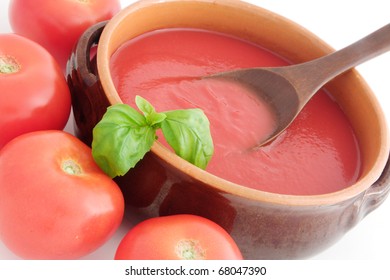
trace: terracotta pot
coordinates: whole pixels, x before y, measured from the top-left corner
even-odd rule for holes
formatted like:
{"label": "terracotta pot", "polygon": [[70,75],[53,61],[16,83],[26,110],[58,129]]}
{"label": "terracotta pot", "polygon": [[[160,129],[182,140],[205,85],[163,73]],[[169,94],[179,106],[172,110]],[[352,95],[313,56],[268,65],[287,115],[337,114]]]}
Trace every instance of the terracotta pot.
{"label": "terracotta pot", "polygon": [[[128,211],[142,218],[180,213],[191,213],[206,217],[219,223],[234,237],[246,259],[284,259],[308,257],[328,247],[340,238],[370,212],[383,202],[389,191],[389,167],[385,165],[389,156],[389,143],[388,132],[382,111],[372,92],[358,73],[352,70],[333,80],[326,87],[346,113],[356,133],[361,149],[363,162],[361,176],[356,183],[340,191],[322,195],[300,196],[273,194],[252,189],[232,183],[212,175],[188,163],[169,151],[157,142],[143,160],[125,176],[116,179],[125,194]],[[80,138],[89,143],[93,126],[98,122],[108,105],[121,102],[110,76],[109,63],[111,56],[120,45],[132,38],[151,30],[170,27],[191,27],[215,30],[250,40],[275,52],[293,62],[306,61],[334,51],[327,44],[305,29],[291,21],[261,8],[238,1],[217,0],[159,1],[152,0],[135,3],[122,11],[110,21],[103,30],[105,23],[94,26],[82,36],[70,60],[68,81],[72,89],[74,110],[77,132]],[[98,43],[97,66],[95,60],[90,61],[90,48]]]}

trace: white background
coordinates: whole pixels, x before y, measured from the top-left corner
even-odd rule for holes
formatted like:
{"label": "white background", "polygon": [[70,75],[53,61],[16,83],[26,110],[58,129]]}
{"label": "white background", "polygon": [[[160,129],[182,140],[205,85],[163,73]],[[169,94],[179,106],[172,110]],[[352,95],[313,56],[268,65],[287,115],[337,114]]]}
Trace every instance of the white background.
{"label": "white background", "polygon": [[[361,38],[384,25],[388,24],[390,19],[387,1],[377,0],[342,1],[338,0],[317,1],[306,0],[246,0],[248,1],[282,15],[300,24],[316,34],[336,49],[339,49]],[[333,246],[320,254],[316,255],[312,259],[332,260],[343,259],[362,259],[381,260],[389,258],[390,244],[390,199],[387,199],[380,207],[370,214]],[[363,64],[357,68],[373,90],[382,106],[388,120],[390,120],[390,52]],[[117,245],[126,231],[126,220],[123,225],[109,242],[92,254],[85,259],[112,259]],[[0,33],[12,32],[8,22],[8,8],[9,0],[0,0]],[[18,259],[4,245],[0,242],[0,259]],[[122,7],[127,6],[135,1],[121,0]],[[72,132],[71,120],[65,130]]]}

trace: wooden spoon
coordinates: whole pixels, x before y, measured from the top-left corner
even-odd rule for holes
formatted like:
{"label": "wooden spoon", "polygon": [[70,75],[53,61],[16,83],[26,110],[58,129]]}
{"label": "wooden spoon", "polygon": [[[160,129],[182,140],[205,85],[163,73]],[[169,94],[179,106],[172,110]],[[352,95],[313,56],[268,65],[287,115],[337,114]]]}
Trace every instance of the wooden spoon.
{"label": "wooden spoon", "polygon": [[259,144],[260,146],[265,144],[272,140],[288,127],[309,100],[322,86],[335,77],[349,69],[390,50],[390,24],[385,26],[351,45],[329,55],[304,63],[288,66],[281,67],[249,68],[220,73],[202,77],[203,79],[220,78],[232,80],[237,82],[252,89],[271,106],[275,112],[276,118],[276,128],[267,138],[262,140]]}

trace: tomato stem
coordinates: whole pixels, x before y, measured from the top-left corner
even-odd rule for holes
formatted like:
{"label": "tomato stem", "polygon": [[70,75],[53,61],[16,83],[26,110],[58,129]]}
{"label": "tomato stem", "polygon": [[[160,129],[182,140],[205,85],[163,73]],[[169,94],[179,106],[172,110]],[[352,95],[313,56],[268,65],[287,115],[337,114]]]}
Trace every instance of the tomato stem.
{"label": "tomato stem", "polygon": [[10,56],[0,56],[0,74],[10,74],[15,73],[20,71],[21,67],[14,57]]}
{"label": "tomato stem", "polygon": [[70,175],[79,175],[82,173],[82,169],[81,168],[74,160],[70,159],[69,159],[62,162],[62,170],[66,173]]}
{"label": "tomato stem", "polygon": [[184,239],[179,241],[176,245],[175,251],[178,257],[183,260],[201,260],[205,259],[206,255],[206,253],[204,249],[200,246],[199,241],[190,239]]}

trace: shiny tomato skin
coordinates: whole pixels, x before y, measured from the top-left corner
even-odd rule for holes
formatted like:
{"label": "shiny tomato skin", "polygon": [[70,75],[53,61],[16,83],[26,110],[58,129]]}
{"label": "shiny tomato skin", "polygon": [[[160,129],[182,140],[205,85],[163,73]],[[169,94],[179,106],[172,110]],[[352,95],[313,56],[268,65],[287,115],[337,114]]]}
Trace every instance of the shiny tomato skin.
{"label": "shiny tomato skin", "polygon": [[15,33],[22,35],[35,41],[42,45],[53,55],[64,70],[72,49],[77,40],[86,29],[94,24],[104,20],[108,20],[120,10],[120,2],[117,0],[22,0],[11,0],[9,8],[9,18],[11,27]]}
{"label": "shiny tomato skin", "polygon": [[[0,34],[0,63],[4,68],[0,68],[0,132],[0,149],[10,140],[19,135],[28,132],[37,130],[58,129],[63,129],[67,122],[70,114],[71,104],[71,95],[63,73],[55,59],[43,48],[35,42],[15,34]],[[5,66],[6,63],[16,68],[8,73],[7,72]]]}
{"label": "shiny tomato skin", "polygon": [[115,260],[171,260],[194,259],[219,260],[226,259],[242,259],[242,255],[238,247],[232,238],[222,227],[210,220],[199,216],[186,214],[180,214],[176,215],[159,217],[148,219],[138,224],[127,233],[118,246],[115,256]]}
{"label": "shiny tomato skin", "polygon": [[75,259],[87,255],[99,247],[112,236],[122,221],[124,210],[124,201],[122,193],[114,181],[103,173],[93,160],[90,148],[74,136],[62,131],[41,131],[24,134],[9,142],[0,152],[0,238],[7,247],[17,255],[25,259]]}

